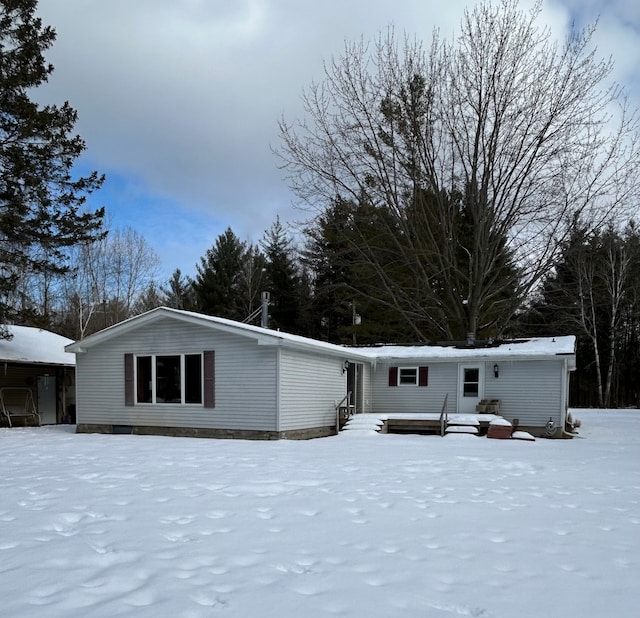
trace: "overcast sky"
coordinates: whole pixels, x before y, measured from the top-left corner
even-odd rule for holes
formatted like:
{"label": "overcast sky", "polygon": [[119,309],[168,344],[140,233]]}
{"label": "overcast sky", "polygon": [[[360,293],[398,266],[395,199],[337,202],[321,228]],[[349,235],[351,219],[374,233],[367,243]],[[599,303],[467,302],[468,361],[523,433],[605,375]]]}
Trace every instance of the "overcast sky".
{"label": "overcast sky", "polygon": [[[229,225],[241,239],[257,242],[278,214],[284,223],[304,216],[292,208],[294,197],[287,188],[271,149],[279,143],[277,123],[282,114],[291,121],[301,116],[300,94],[312,79],[322,78],[322,61],[341,54],[345,40],[372,39],[391,24],[398,30],[428,40],[435,26],[448,38],[458,29],[465,1],[391,0],[40,0],[39,15],[57,30],[57,40],[47,56],[56,69],[47,86],[38,93],[39,100],[58,103],[67,99],[80,115],[76,128],[88,145],[78,170],[96,169],[108,176],[103,188],[91,198],[94,206],[106,205],[113,227],[130,225],[144,236],[161,257],[164,279],[177,267],[189,276],[195,274],[195,263]],[[636,0],[552,0],[544,3],[543,20],[560,38],[573,20],[580,25],[600,18],[597,39],[599,54],[615,58],[617,79],[629,89],[634,107],[640,107],[640,3]]]}

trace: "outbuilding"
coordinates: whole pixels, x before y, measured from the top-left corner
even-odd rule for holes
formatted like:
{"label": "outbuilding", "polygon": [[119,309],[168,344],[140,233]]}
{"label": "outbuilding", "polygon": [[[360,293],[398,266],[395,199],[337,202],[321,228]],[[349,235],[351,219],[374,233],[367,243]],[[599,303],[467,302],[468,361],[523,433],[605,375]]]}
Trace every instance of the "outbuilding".
{"label": "outbuilding", "polygon": [[3,327],[7,336],[0,340],[0,423],[8,426],[28,424],[32,425],[74,422],[75,396],[74,378],[75,368],[75,355],[65,351],[65,346],[71,344],[72,340],[43,329],[32,327],[8,325]]}

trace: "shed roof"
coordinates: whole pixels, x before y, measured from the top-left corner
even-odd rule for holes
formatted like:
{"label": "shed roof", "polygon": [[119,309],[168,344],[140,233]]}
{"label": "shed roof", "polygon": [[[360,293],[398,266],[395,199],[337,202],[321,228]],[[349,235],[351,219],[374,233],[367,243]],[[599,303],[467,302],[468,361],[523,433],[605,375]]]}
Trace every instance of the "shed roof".
{"label": "shed roof", "polygon": [[32,327],[8,325],[7,329],[12,336],[12,339],[0,339],[0,362],[14,362],[28,364],[43,364],[52,365],[75,366],[75,356],[71,353],[65,351],[65,346],[70,344],[73,340],[43,329]]}
{"label": "shed roof", "polygon": [[83,352],[90,348],[114,337],[120,336],[131,330],[162,319],[173,319],[216,329],[255,339],[261,345],[277,345],[343,357],[348,359],[373,362],[384,361],[418,359],[431,360],[487,359],[500,358],[537,358],[575,354],[575,336],[568,336],[522,339],[518,339],[486,347],[458,347],[451,345],[382,345],[367,347],[352,347],[333,344],[293,334],[242,323],[224,318],[164,307],[160,307],[126,320],[65,347],[68,352]]}

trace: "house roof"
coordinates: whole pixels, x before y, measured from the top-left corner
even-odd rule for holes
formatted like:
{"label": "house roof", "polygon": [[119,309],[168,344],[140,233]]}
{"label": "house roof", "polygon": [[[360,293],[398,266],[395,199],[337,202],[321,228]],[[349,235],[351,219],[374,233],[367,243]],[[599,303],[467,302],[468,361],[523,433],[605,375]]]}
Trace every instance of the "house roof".
{"label": "house roof", "polygon": [[528,358],[540,358],[575,354],[575,335],[567,336],[528,338],[516,339],[484,347],[463,347],[452,345],[419,345],[411,346],[383,345],[364,348],[363,352],[378,361],[406,360],[411,359],[440,360],[489,359]]}
{"label": "house roof", "polygon": [[538,358],[575,354],[575,336],[568,336],[541,338],[519,339],[487,347],[456,347],[452,345],[419,345],[411,346],[383,345],[367,347],[352,347],[332,344],[301,336],[242,323],[228,319],[164,307],[160,307],[129,319],[66,346],[67,352],[81,353],[94,346],[147,324],[164,319],[173,319],[212,328],[255,339],[259,345],[271,345],[289,347],[342,357],[346,359],[372,362],[383,361],[421,359],[429,361],[440,360],[449,360],[509,358]]}
{"label": "house roof", "polygon": [[80,341],[72,343],[65,348],[68,352],[74,352],[81,353],[90,348],[101,343],[147,324],[167,318],[217,329],[226,332],[255,339],[261,345],[280,346],[305,350],[337,356],[347,359],[367,361],[371,359],[360,348],[350,348],[284,332],[242,323],[224,318],[164,307],[160,307],[119,323],[92,335]]}
{"label": "house roof", "polygon": [[73,340],[42,329],[32,327],[8,325],[6,328],[13,337],[9,339],[0,339],[0,362],[12,362],[28,364],[41,364],[52,365],[75,366],[75,355],[65,351],[65,346],[70,344]]}

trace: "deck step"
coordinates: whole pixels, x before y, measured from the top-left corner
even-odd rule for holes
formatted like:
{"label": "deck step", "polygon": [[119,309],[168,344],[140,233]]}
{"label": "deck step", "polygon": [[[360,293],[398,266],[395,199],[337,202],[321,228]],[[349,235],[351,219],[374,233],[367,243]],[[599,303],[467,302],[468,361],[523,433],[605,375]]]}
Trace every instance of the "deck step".
{"label": "deck step", "polygon": [[355,432],[362,431],[370,431],[379,432],[384,425],[384,420],[379,419],[374,415],[364,414],[356,415],[351,416],[344,426],[343,426],[341,431]]}
{"label": "deck step", "polygon": [[457,434],[478,435],[478,426],[474,425],[469,425],[449,424],[445,429],[445,434]]}

